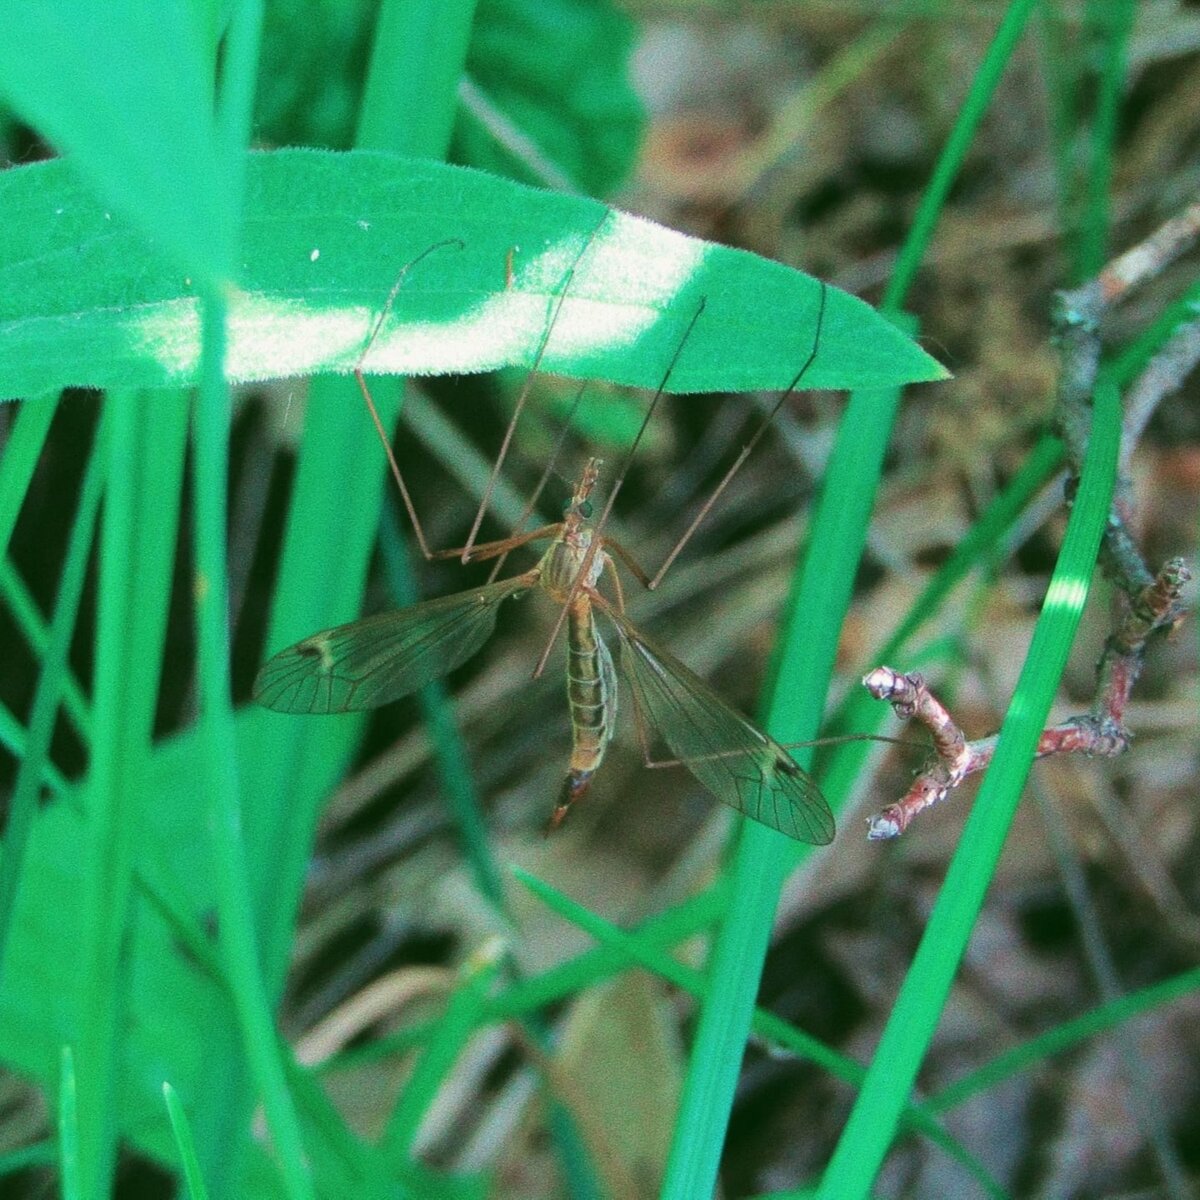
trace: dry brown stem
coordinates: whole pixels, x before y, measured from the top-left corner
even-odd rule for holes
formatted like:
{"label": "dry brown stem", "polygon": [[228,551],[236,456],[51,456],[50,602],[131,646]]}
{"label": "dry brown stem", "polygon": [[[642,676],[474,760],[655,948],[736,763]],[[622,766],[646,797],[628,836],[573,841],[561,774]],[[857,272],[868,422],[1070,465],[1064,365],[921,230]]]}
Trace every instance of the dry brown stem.
{"label": "dry brown stem", "polygon": [[[1154,409],[1180,385],[1200,360],[1200,319],[1180,325],[1128,389],[1116,488],[1100,554],[1100,565],[1117,590],[1114,625],[1098,664],[1095,699],[1089,711],[1042,731],[1036,757],[1065,753],[1112,756],[1125,752],[1132,738],[1122,719],[1142,666],[1148,639],[1177,625],[1183,614],[1182,589],[1192,576],[1183,558],[1172,558],[1155,573],[1146,564],[1131,531],[1132,504],[1127,469],[1134,449]],[[1117,257],[1090,283],[1059,295],[1053,322],[1062,362],[1054,417],[1065,444],[1068,467],[1067,499],[1073,498],[1091,431],[1093,390],[1100,367],[1102,319],[1115,304],[1156,275],[1200,238],[1200,203],[1195,203],[1132,249]],[[876,698],[890,701],[899,716],[920,720],[932,735],[937,758],[915,778],[906,795],[870,819],[868,837],[877,841],[899,836],[917,814],[942,799],[965,779],[988,766],[995,749],[996,735],[970,741],[918,674],[905,674],[882,665],[864,677],[863,684]]]}

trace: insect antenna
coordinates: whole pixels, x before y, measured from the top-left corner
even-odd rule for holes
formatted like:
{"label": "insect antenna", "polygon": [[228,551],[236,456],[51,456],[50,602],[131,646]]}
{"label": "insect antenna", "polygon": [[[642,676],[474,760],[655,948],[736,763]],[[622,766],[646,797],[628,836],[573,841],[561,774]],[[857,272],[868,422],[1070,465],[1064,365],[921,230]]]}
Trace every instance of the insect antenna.
{"label": "insect antenna", "polygon": [[625,457],[620,470],[611,487],[607,501],[595,525],[596,538],[600,536],[631,466],[641,441],[682,354],[684,348],[707,305],[706,298],[701,298],[675,350],[634,439]]}
{"label": "insect antenna", "polygon": [[646,586],[651,590],[656,589],[668,570],[717,502],[736,474],[768,429],[785,402],[793,395],[818,353],[825,311],[827,287],[823,280],[820,285],[820,291],[815,333],[812,347],[806,359],[788,386],[738,455],[714,490],[704,503],[654,576]]}
{"label": "insect antenna", "polygon": [[436,243],[428,247],[402,267],[372,327],[365,345],[355,365],[353,373],[387,457],[390,470],[398,488],[422,554],[427,561],[433,557],[409,491],[403,478],[391,444],[391,439],[386,431],[367,385],[364,368],[366,360],[398,295],[410,271],[431,254],[440,249],[452,246],[460,250],[466,249],[462,239],[450,238]]}

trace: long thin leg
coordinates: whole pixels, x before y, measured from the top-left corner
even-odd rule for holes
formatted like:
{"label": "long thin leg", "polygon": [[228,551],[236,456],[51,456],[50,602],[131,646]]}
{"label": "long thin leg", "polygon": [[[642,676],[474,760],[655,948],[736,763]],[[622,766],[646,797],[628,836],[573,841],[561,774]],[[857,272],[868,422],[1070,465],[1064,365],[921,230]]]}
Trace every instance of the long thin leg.
{"label": "long thin leg", "polygon": [[822,281],[813,347],[806,360],[770,412],[757,429],[712,493],[705,502],[653,578],[647,585],[651,591],[657,587],[675,560],[726,489],[737,472],[769,428],[783,404],[792,396],[804,375],[814,361],[818,351],[826,304],[826,286]]}
{"label": "long thin leg", "polygon": [[428,561],[432,555],[409,491],[404,481],[392,448],[390,439],[384,427],[366,381],[364,369],[366,358],[378,337],[383,325],[410,270],[436,250],[452,246],[461,250],[466,246],[460,239],[452,238],[434,244],[402,267],[374,323],[362,352],[354,368],[354,375],[385,452],[392,475],[397,485],[423,557]]}
{"label": "long thin leg", "polygon": [[[694,755],[686,759],[655,760],[652,756],[647,722],[641,710],[637,688],[631,688],[635,724],[645,767],[649,769],[660,769],[731,758],[744,758],[747,750],[734,748]],[[906,746],[916,746],[928,751],[928,744],[914,741],[864,733],[843,735],[777,744],[784,749],[840,744],[847,741],[877,741]],[[614,570],[611,574],[616,595],[615,605],[611,604],[594,586],[585,585],[584,590],[595,608],[612,618],[613,609],[622,614],[625,610],[624,595],[619,576]],[[622,637],[622,653],[626,652],[626,639]],[[611,560],[606,560],[605,566],[611,566]]]}
{"label": "long thin leg", "polygon": [[[629,550],[616,538],[606,535],[603,540],[605,549],[613,552],[641,585],[648,588],[650,583],[650,579],[647,573]],[[614,571],[614,578],[619,579]]]}
{"label": "long thin leg", "polygon": [[636,436],[623,462],[622,467],[610,491],[602,513],[595,523],[595,537],[599,539],[636,454],[651,419],[662,397],[687,343],[707,304],[706,298],[701,298],[675,350],[652,400]]}
{"label": "long thin leg", "polygon": [[[911,748],[920,749],[928,753],[932,748],[930,743],[909,739],[895,738],[883,735],[861,733],[840,735],[777,744],[787,750],[842,744],[857,741],[876,741]],[[729,750],[700,755],[687,759],[652,760],[647,758],[643,765],[649,769],[658,769],[685,766],[690,762],[701,762],[739,756],[745,752],[737,750]]]}
{"label": "long thin leg", "polygon": [[469,561],[474,543],[516,430],[517,423],[527,400],[533,380],[536,375],[576,273],[584,257],[609,217],[607,208],[604,216],[589,235],[566,276],[541,339],[531,368],[524,381],[492,471],[482,497],[469,533],[462,557],[464,563]]}
{"label": "long thin leg", "polygon": [[[538,482],[522,509],[521,515],[513,527],[510,536],[515,536],[535,509],[539,499],[555,469],[576,412],[587,386],[586,382],[581,384],[575,395],[563,426],[559,433],[546,465]],[[503,566],[507,555],[507,551],[498,557],[489,574],[488,582],[494,582]]]}
{"label": "long thin leg", "polygon": [[[474,543],[485,511],[488,506],[519,415],[527,397],[531,380],[541,360],[575,270],[608,217],[608,212],[589,236],[567,277],[566,284],[539,346],[533,369],[527,377],[497,460],[494,466],[465,544],[453,549],[435,551],[431,549],[365,378],[363,367],[409,271],[433,251],[451,245],[463,250],[465,244],[459,239],[447,239],[428,248],[402,268],[377,316],[354,370],[356,380],[386,455],[390,470],[413,528],[421,552],[426,561],[458,557],[465,563],[495,557],[499,558],[489,577],[489,582],[494,581],[509,550],[543,536],[552,536],[558,526],[544,526],[525,537],[516,540],[517,530],[532,511],[549,477],[582,393],[577,394],[554,454],[510,538],[482,544]],[[512,255],[511,249],[506,261],[506,287],[511,287]]]}
{"label": "long thin leg", "polygon": [[625,601],[624,592],[619,573],[615,569],[610,559],[606,558],[605,565],[611,567],[610,576],[613,586],[617,611],[623,614],[625,611]]}
{"label": "long thin leg", "polygon": [[[513,550],[534,541],[551,539],[557,536],[562,528],[562,521],[542,526],[534,530],[486,543],[477,543],[471,550],[470,561],[485,561],[494,557],[506,555]],[[463,547],[434,551],[429,556],[431,560],[441,560],[462,557]]]}
{"label": "long thin leg", "polygon": [[[650,420],[663,394],[690,335],[706,306],[706,299],[702,298],[690,320],[683,336],[676,348],[618,475],[610,491],[600,516],[593,525],[593,538],[575,580],[561,609],[553,629],[533,674],[535,680],[542,674],[554,643],[565,621],[567,611],[588,573],[595,555],[605,541],[603,531]],[[628,564],[632,559],[626,553],[621,556]],[[638,566],[635,573],[644,577],[645,573]]]}

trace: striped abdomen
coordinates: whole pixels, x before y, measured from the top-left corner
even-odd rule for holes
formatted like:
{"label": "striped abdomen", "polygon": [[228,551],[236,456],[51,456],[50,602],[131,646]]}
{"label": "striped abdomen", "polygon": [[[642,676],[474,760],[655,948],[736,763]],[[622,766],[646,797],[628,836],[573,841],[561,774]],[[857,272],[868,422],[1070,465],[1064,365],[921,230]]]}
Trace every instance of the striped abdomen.
{"label": "striped abdomen", "polygon": [[568,772],[549,828],[555,828],[563,820],[571,804],[583,795],[603,758],[607,745],[614,733],[617,707],[616,676],[610,652],[599,634],[591,606],[584,596],[582,604],[577,600],[568,612],[568,647],[567,686],[573,738],[573,747]]}

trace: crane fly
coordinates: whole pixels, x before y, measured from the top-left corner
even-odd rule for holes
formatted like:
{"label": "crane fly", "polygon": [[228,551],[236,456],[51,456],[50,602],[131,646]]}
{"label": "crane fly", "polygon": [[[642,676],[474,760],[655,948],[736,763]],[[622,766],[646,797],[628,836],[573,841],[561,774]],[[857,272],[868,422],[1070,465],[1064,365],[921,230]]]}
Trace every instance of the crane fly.
{"label": "crane fly", "polygon": [[[471,557],[486,560],[535,541],[551,542],[536,566],[523,574],[319,632],[275,654],[260,670],[254,686],[254,700],[267,708],[291,714],[333,714],[374,708],[398,699],[449,673],[477,653],[493,633],[501,603],[539,588],[565,610],[568,642],[567,691],[573,734],[571,760],[548,828],[555,829],[587,790],[614,734],[617,706],[617,678],[613,658],[595,620],[597,610],[606,617],[618,638],[621,667],[630,686],[644,758],[651,764],[646,726],[654,729],[671,752],[713,796],[739,812],[796,840],[819,845],[833,840],[834,816],[816,784],[777,742],[736,711],[690,669],[636,629],[626,614],[613,554],[645,583],[646,577],[616,539],[596,533],[590,497],[599,477],[599,459],[588,462],[559,523],[497,542],[477,544]],[[597,585],[606,567],[612,567],[614,600],[602,596]]]}
{"label": "crane fly", "polygon": [[[573,737],[571,760],[548,828],[556,828],[589,787],[616,729],[617,679],[613,658],[597,627],[595,612],[603,612],[618,637],[621,664],[630,685],[642,753],[648,767],[674,764],[651,762],[647,725],[713,795],[736,810],[797,840],[820,845],[833,840],[834,820],[824,796],[783,747],[734,710],[686,666],[637,630],[626,615],[614,554],[646,588],[655,588],[816,358],[825,309],[826,287],[821,284],[812,350],[770,414],[747,443],[652,580],[603,528],[640,441],[706,301],[702,299],[691,317],[598,518],[593,519],[590,497],[599,477],[599,459],[589,459],[561,522],[486,544],[475,540],[530,387],[577,269],[608,219],[607,212],[583,243],[556,296],[529,375],[519,396],[464,548],[437,552],[430,548],[365,380],[367,356],[408,273],[433,252],[464,245],[457,237],[428,247],[403,267],[370,331],[355,373],[424,558],[496,559],[491,580],[480,587],[319,632],[277,653],[259,670],[253,697],[267,708],[294,714],[327,714],[371,709],[406,696],[455,669],[479,651],[494,631],[501,602],[540,587],[559,607],[559,617],[534,674],[539,676],[559,630],[566,623],[568,646],[567,687]],[[538,541],[551,542],[535,568],[502,581],[494,578],[509,551]],[[597,585],[606,566],[612,566],[614,602],[602,596]],[[515,246],[506,257],[506,288],[513,285]],[[549,465],[534,495],[550,477]]]}

